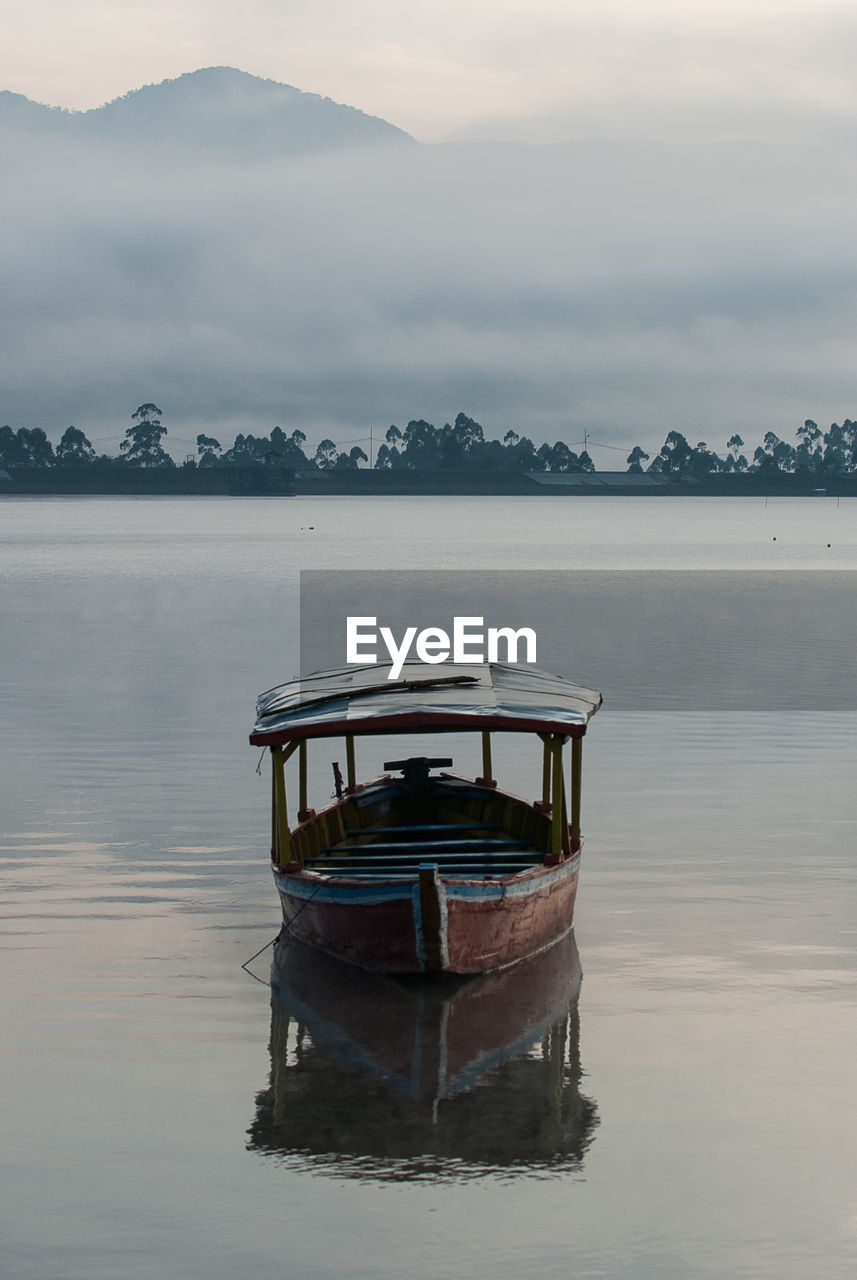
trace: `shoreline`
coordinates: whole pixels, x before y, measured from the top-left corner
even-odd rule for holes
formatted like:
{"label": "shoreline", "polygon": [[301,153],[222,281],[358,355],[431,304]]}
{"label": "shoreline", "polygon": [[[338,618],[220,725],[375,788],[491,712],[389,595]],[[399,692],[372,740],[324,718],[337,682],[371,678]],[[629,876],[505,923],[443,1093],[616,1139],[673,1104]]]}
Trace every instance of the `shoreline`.
{"label": "shoreline", "polygon": [[79,496],[114,495],[234,496],[238,497],[336,495],[373,497],[394,496],[484,496],[583,497],[612,495],[626,497],[857,496],[857,473],[824,476],[810,473],[715,474],[703,477],[619,472],[565,473],[533,473],[458,471],[336,471],[302,472],[264,466],[239,468],[224,467],[159,469],[93,466],[49,468],[10,468],[0,472],[0,496],[57,495]]}

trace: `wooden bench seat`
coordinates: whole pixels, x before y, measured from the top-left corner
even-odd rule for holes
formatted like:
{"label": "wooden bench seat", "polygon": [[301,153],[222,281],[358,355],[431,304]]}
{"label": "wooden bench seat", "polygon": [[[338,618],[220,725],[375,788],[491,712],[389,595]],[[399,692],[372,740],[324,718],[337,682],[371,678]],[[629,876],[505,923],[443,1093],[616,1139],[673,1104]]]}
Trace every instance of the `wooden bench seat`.
{"label": "wooden bench seat", "polygon": [[370,854],[388,853],[414,855],[419,854],[428,857],[450,853],[471,852],[477,854],[484,852],[524,850],[531,848],[526,842],[509,837],[504,839],[468,839],[464,838],[434,841],[392,842],[375,842],[357,845],[344,843],[324,847],[320,852],[324,854],[347,854],[351,851]]}
{"label": "wooden bench seat", "polygon": [[[405,876],[417,879],[421,865],[417,862],[366,864],[361,861],[351,864],[330,866],[323,863],[306,864],[306,870],[348,878],[374,877],[379,878]],[[479,879],[488,876],[500,878],[531,870],[540,864],[526,860],[515,863],[495,864],[482,861],[449,863],[438,866],[440,879],[459,878]]]}
{"label": "wooden bench seat", "polygon": [[356,828],[346,830],[346,837],[373,836],[408,835],[412,834],[421,835],[435,834],[447,832],[474,831],[499,831],[503,829],[501,823],[484,823],[480,822],[462,823],[450,823],[392,826],[377,828]]}

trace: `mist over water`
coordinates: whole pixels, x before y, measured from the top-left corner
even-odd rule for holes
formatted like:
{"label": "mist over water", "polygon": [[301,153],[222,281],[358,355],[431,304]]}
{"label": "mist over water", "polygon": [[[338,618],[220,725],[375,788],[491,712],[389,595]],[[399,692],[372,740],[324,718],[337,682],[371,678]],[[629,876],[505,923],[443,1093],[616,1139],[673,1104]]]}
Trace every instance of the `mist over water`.
{"label": "mist over water", "polygon": [[[699,704],[678,712],[621,709],[610,685],[585,742],[583,827],[586,835],[573,954],[515,990],[470,987],[471,1005],[386,996],[286,961],[276,994],[239,968],[278,931],[279,910],[268,867],[270,787],[247,743],[256,693],[298,673],[300,570],[460,569],[462,554],[484,569],[591,571],[601,580],[618,627],[617,571],[640,593],[646,569],[663,614],[652,679],[679,686],[689,668],[675,647],[689,632],[666,578],[690,572],[699,609],[710,572],[713,598],[760,617],[759,589],[772,574],[794,574],[793,601],[826,601],[816,636],[763,618],[771,672],[806,669],[810,685],[830,661],[832,638],[850,627],[849,575],[857,570],[857,505],[845,500],[695,500],[303,499],[278,500],[104,499],[3,500],[0,509],[2,767],[0,771],[0,874],[3,883],[0,1191],[4,1207],[4,1261],[10,1275],[76,1280],[271,1274],[284,1264],[293,1276],[568,1275],[845,1280],[857,1260],[853,1079],[857,1053],[853,775],[857,730],[853,709],[711,706],[698,662]],[[494,746],[498,775],[523,795],[538,794],[540,762],[516,734]],[[315,803],[332,790],[324,745],[312,754]],[[258,978],[271,978],[268,951],[249,966]],[[459,739],[449,749],[466,773],[469,745]],[[727,576],[742,593],[722,595]]]}
{"label": "mist over water", "polygon": [[193,75],[178,106],[175,81],[111,105],[102,120],[0,111],[0,153],[6,177],[0,330],[6,355],[0,380],[4,417],[14,428],[42,426],[55,441],[71,422],[113,453],[136,405],[150,399],[162,407],[176,458],[191,452],[200,430],[228,445],[238,431],[267,435],[274,424],[345,443],[422,417],[441,427],[463,409],[498,439],[510,428],[537,441],[577,443],[589,431],[599,468],[612,469],[636,443],[654,455],[671,427],[721,453],[735,430],[756,448],[767,429],[787,439],[808,416],[826,426],[855,414],[850,356],[854,331],[856,173],[851,145],[791,146],[744,141],[703,144],[613,140],[576,141],[536,147],[509,143],[419,145],[381,123],[306,95],[281,118],[281,86],[267,85],[272,104],[248,115],[226,89],[210,94],[209,71]]}

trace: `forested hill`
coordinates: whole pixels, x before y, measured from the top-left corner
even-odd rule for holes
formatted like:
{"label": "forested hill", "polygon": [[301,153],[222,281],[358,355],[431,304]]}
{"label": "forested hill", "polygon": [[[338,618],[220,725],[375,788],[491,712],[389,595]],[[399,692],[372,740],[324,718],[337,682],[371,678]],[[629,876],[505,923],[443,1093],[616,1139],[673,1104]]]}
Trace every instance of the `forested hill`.
{"label": "forested hill", "polygon": [[26,138],[31,145],[41,140],[120,142],[127,146],[187,147],[208,152],[272,155],[281,152],[307,152],[392,144],[413,145],[410,135],[383,120],[331,99],[227,67],[210,67],[132,91],[100,107],[85,111],[69,111],[38,104],[19,94],[0,91],[0,131]]}

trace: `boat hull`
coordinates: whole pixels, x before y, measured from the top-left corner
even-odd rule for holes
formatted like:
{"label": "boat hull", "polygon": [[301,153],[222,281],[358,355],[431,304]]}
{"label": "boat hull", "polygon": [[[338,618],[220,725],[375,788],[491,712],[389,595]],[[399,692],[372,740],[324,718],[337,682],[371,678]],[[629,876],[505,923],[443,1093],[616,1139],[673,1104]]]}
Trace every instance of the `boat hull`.
{"label": "boat hull", "polygon": [[511,965],[548,947],[571,929],[579,874],[580,852],[552,866],[540,866],[519,876],[475,879],[441,879],[434,868],[428,877],[375,879],[371,883],[304,871],[273,870],[287,933],[301,941],[366,969],[392,973],[443,972],[462,975],[488,972]]}

